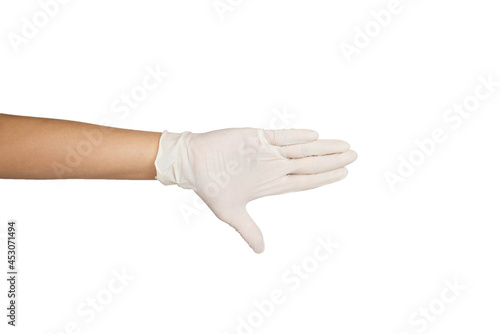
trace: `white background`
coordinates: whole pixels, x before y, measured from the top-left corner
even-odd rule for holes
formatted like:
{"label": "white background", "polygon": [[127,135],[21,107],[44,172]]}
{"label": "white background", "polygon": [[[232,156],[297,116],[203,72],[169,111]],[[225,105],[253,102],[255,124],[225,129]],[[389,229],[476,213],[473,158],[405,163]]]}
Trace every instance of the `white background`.
{"label": "white background", "polygon": [[[344,181],[315,190],[260,199],[247,207],[265,235],[266,252],[256,256],[233,229],[217,220],[207,208],[193,208],[193,193],[174,186],[166,187],[155,181],[56,180],[52,181],[0,180],[0,223],[4,234],[8,218],[19,221],[19,326],[13,330],[6,325],[6,280],[1,282],[2,333],[64,333],[65,327],[75,321],[79,333],[237,333],[238,317],[246,320],[256,309],[253,302],[268,299],[274,288],[283,292],[287,298],[251,332],[258,333],[498,333],[500,305],[498,173],[500,87],[455,129],[442,119],[447,109],[473,95],[482,75],[500,81],[499,8],[492,0],[458,1],[401,0],[401,11],[348,62],[339,45],[353,42],[357,30],[375,19],[369,13],[387,8],[389,1],[234,1],[221,20],[211,1],[72,1],[61,6],[55,16],[16,52],[8,36],[21,35],[25,17],[31,21],[41,8],[37,0],[3,1],[0,6],[0,113],[68,119],[96,123],[108,118],[118,127],[156,131],[205,131],[230,127],[283,127],[316,129],[322,138],[341,138],[360,154]],[[392,192],[383,174],[397,171],[400,156],[408,158],[417,147],[414,141],[429,138],[434,128],[443,128],[448,138]],[[126,115],[113,112],[113,102],[142,82],[148,66],[170,72],[168,78]],[[315,268],[295,291],[282,278],[293,265],[308,261],[320,239],[329,237],[341,244],[334,254]],[[76,309],[90,297],[103,296],[114,272],[124,269],[134,278],[89,322]],[[448,305],[438,302],[447,280],[458,282],[466,288]],[[445,305],[442,313],[417,326],[408,319],[429,306]],[[188,207],[196,211],[186,222],[179,209]],[[5,239],[1,239],[1,260],[5,262]],[[291,117],[277,119],[285,110]]]}

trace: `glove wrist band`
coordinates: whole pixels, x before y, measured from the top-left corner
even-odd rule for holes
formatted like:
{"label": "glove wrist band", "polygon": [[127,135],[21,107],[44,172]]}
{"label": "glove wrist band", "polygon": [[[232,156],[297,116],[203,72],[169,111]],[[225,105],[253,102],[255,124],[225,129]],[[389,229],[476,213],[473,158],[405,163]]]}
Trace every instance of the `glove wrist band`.
{"label": "glove wrist band", "polygon": [[171,133],[165,130],[160,137],[158,152],[155,161],[155,166],[157,174],[155,178],[165,185],[171,185],[176,184],[183,188],[191,188],[187,176],[193,176],[191,175],[182,175],[185,174],[193,174],[189,172],[182,171],[182,162],[189,160],[185,160],[188,154],[187,146],[187,142],[189,138],[190,132],[176,133]]}

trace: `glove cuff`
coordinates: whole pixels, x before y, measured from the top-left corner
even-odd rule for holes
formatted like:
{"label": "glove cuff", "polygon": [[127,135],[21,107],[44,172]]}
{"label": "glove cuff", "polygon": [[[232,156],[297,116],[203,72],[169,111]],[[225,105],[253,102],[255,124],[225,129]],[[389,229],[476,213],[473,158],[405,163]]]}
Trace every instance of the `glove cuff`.
{"label": "glove cuff", "polygon": [[155,166],[157,174],[155,178],[165,185],[171,185],[176,184],[183,188],[190,188],[190,184],[189,180],[192,179],[192,173],[190,169],[184,170],[188,161],[188,157],[187,142],[190,132],[176,133],[171,133],[165,130],[160,137],[158,153],[155,162]]}

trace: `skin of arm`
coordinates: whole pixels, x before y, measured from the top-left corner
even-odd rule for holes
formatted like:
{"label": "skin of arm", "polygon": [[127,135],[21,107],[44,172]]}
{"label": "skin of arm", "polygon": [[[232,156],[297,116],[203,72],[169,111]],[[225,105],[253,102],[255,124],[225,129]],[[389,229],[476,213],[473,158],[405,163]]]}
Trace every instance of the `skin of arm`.
{"label": "skin of arm", "polygon": [[158,150],[161,132],[152,132],[122,129],[72,121],[0,114],[0,178],[9,179],[118,179],[141,180],[154,180],[156,175],[154,163]]}

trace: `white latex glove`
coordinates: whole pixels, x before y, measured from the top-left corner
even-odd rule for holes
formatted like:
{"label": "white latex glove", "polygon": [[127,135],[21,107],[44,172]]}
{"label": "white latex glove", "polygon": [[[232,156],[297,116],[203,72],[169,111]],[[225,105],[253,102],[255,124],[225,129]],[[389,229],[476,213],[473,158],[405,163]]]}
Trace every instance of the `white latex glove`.
{"label": "white latex glove", "polygon": [[354,161],[358,157],[354,151],[349,150],[349,144],[340,140],[317,140],[318,134],[312,130],[266,130],[249,128],[219,130],[206,133],[170,133],[166,131],[161,135],[158,154],[155,163],[157,174],[156,178],[165,185],[176,184],[183,188],[194,190],[219,219],[234,227],[257,254],[264,251],[264,243],[262,233],[247,212],[246,203],[261,197],[314,188],[341,180],[347,175],[346,165]]}

